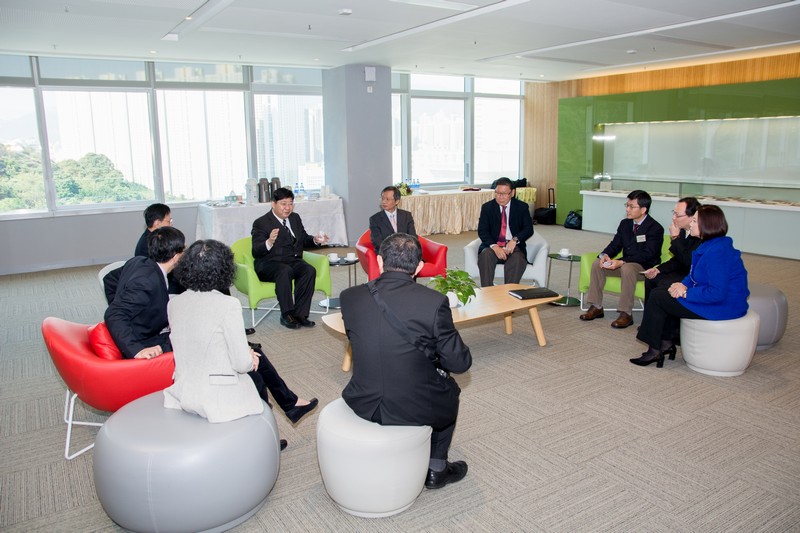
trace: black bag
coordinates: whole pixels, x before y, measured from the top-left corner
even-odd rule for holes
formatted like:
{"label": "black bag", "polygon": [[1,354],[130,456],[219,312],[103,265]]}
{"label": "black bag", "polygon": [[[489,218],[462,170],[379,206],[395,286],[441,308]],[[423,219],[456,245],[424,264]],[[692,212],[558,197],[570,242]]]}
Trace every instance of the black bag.
{"label": "black bag", "polygon": [[534,211],[534,222],[547,225],[552,225],[556,223],[556,209],[554,188],[548,188],[548,207],[538,208]]}
{"label": "black bag", "polygon": [[565,228],[578,230],[582,229],[582,210],[571,210],[568,214],[565,220],[564,225]]}

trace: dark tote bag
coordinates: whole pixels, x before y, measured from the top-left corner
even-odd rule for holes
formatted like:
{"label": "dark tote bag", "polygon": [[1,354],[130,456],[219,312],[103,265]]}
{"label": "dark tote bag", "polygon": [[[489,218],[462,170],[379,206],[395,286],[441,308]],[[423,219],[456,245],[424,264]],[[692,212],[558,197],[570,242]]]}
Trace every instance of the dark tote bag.
{"label": "dark tote bag", "polygon": [[575,229],[579,230],[582,229],[582,211],[578,210],[573,210],[568,213],[564,223],[564,227],[568,229]]}

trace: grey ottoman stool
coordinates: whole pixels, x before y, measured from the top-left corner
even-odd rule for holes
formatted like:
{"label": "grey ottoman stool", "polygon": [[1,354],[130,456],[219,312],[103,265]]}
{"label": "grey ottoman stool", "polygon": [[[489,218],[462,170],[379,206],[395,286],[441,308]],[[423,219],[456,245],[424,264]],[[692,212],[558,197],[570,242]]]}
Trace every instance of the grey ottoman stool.
{"label": "grey ottoman stool", "polygon": [[745,316],[736,319],[724,320],[680,319],[681,354],[688,368],[700,373],[715,376],[737,376],[743,374],[753,359],[757,342],[760,319],[757,313],[750,309]]}
{"label": "grey ottoman stool", "polygon": [[785,331],[788,318],[788,302],[784,294],[777,288],[767,285],[753,283],[749,284],[750,296],[748,300],[750,308],[757,312],[761,319],[761,322],[757,344],[757,350],[763,350],[771,347],[781,339]]}
{"label": "grey ottoman stool", "polygon": [[337,505],[346,512],[357,516],[370,518],[385,517],[399,513],[410,507],[422,491],[427,473],[430,455],[430,443],[432,430],[430,426],[384,426],[362,419],[352,411],[343,399],[339,398],[326,406],[319,415],[317,423],[317,447],[320,470],[326,491]]}
{"label": "grey ottoman stool", "polygon": [[262,506],[277,479],[280,457],[278,432],[272,411],[266,405],[263,413],[224,423],[210,423],[204,418],[183,411],[163,408],[163,392],[159,391],[145,396],[126,405],[109,417],[98,433],[94,450],[94,480],[99,500],[109,517],[122,527],[139,532],[177,532],[224,531],[248,519]]}

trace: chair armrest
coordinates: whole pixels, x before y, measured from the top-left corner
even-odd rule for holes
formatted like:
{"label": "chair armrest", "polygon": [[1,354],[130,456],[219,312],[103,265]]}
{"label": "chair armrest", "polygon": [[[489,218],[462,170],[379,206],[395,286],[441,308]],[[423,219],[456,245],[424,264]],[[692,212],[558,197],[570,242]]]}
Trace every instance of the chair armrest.
{"label": "chair armrest", "polygon": [[478,262],[478,251],[480,244],[480,239],[476,239],[464,246],[464,257],[465,271],[472,277],[479,277]]}

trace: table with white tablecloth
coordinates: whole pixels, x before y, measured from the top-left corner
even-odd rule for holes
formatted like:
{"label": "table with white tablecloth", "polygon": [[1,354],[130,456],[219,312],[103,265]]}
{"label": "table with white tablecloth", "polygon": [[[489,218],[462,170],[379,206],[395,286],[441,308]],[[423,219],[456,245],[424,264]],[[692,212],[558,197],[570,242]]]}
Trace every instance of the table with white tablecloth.
{"label": "table with white tablecloth", "polygon": [[[494,198],[494,189],[485,189],[477,191],[449,191],[433,192],[401,197],[400,208],[410,211],[413,217],[417,233],[421,235],[429,235],[441,233],[448,234],[457,234],[467,231],[473,231],[477,230],[481,206],[486,202]],[[518,196],[532,206],[535,201],[536,188],[525,188],[524,199],[520,193],[523,189],[518,189]]]}
{"label": "table with white tablecloth", "polygon": [[[203,205],[198,206],[196,234],[197,239],[215,239],[230,245],[237,240],[251,235],[253,221],[271,210],[272,203],[262,203],[250,206],[240,205],[222,207]],[[315,200],[294,200],[294,211],[300,215],[307,233],[313,235],[322,230],[329,235],[329,244],[347,246],[348,242],[342,198],[337,197]]]}

